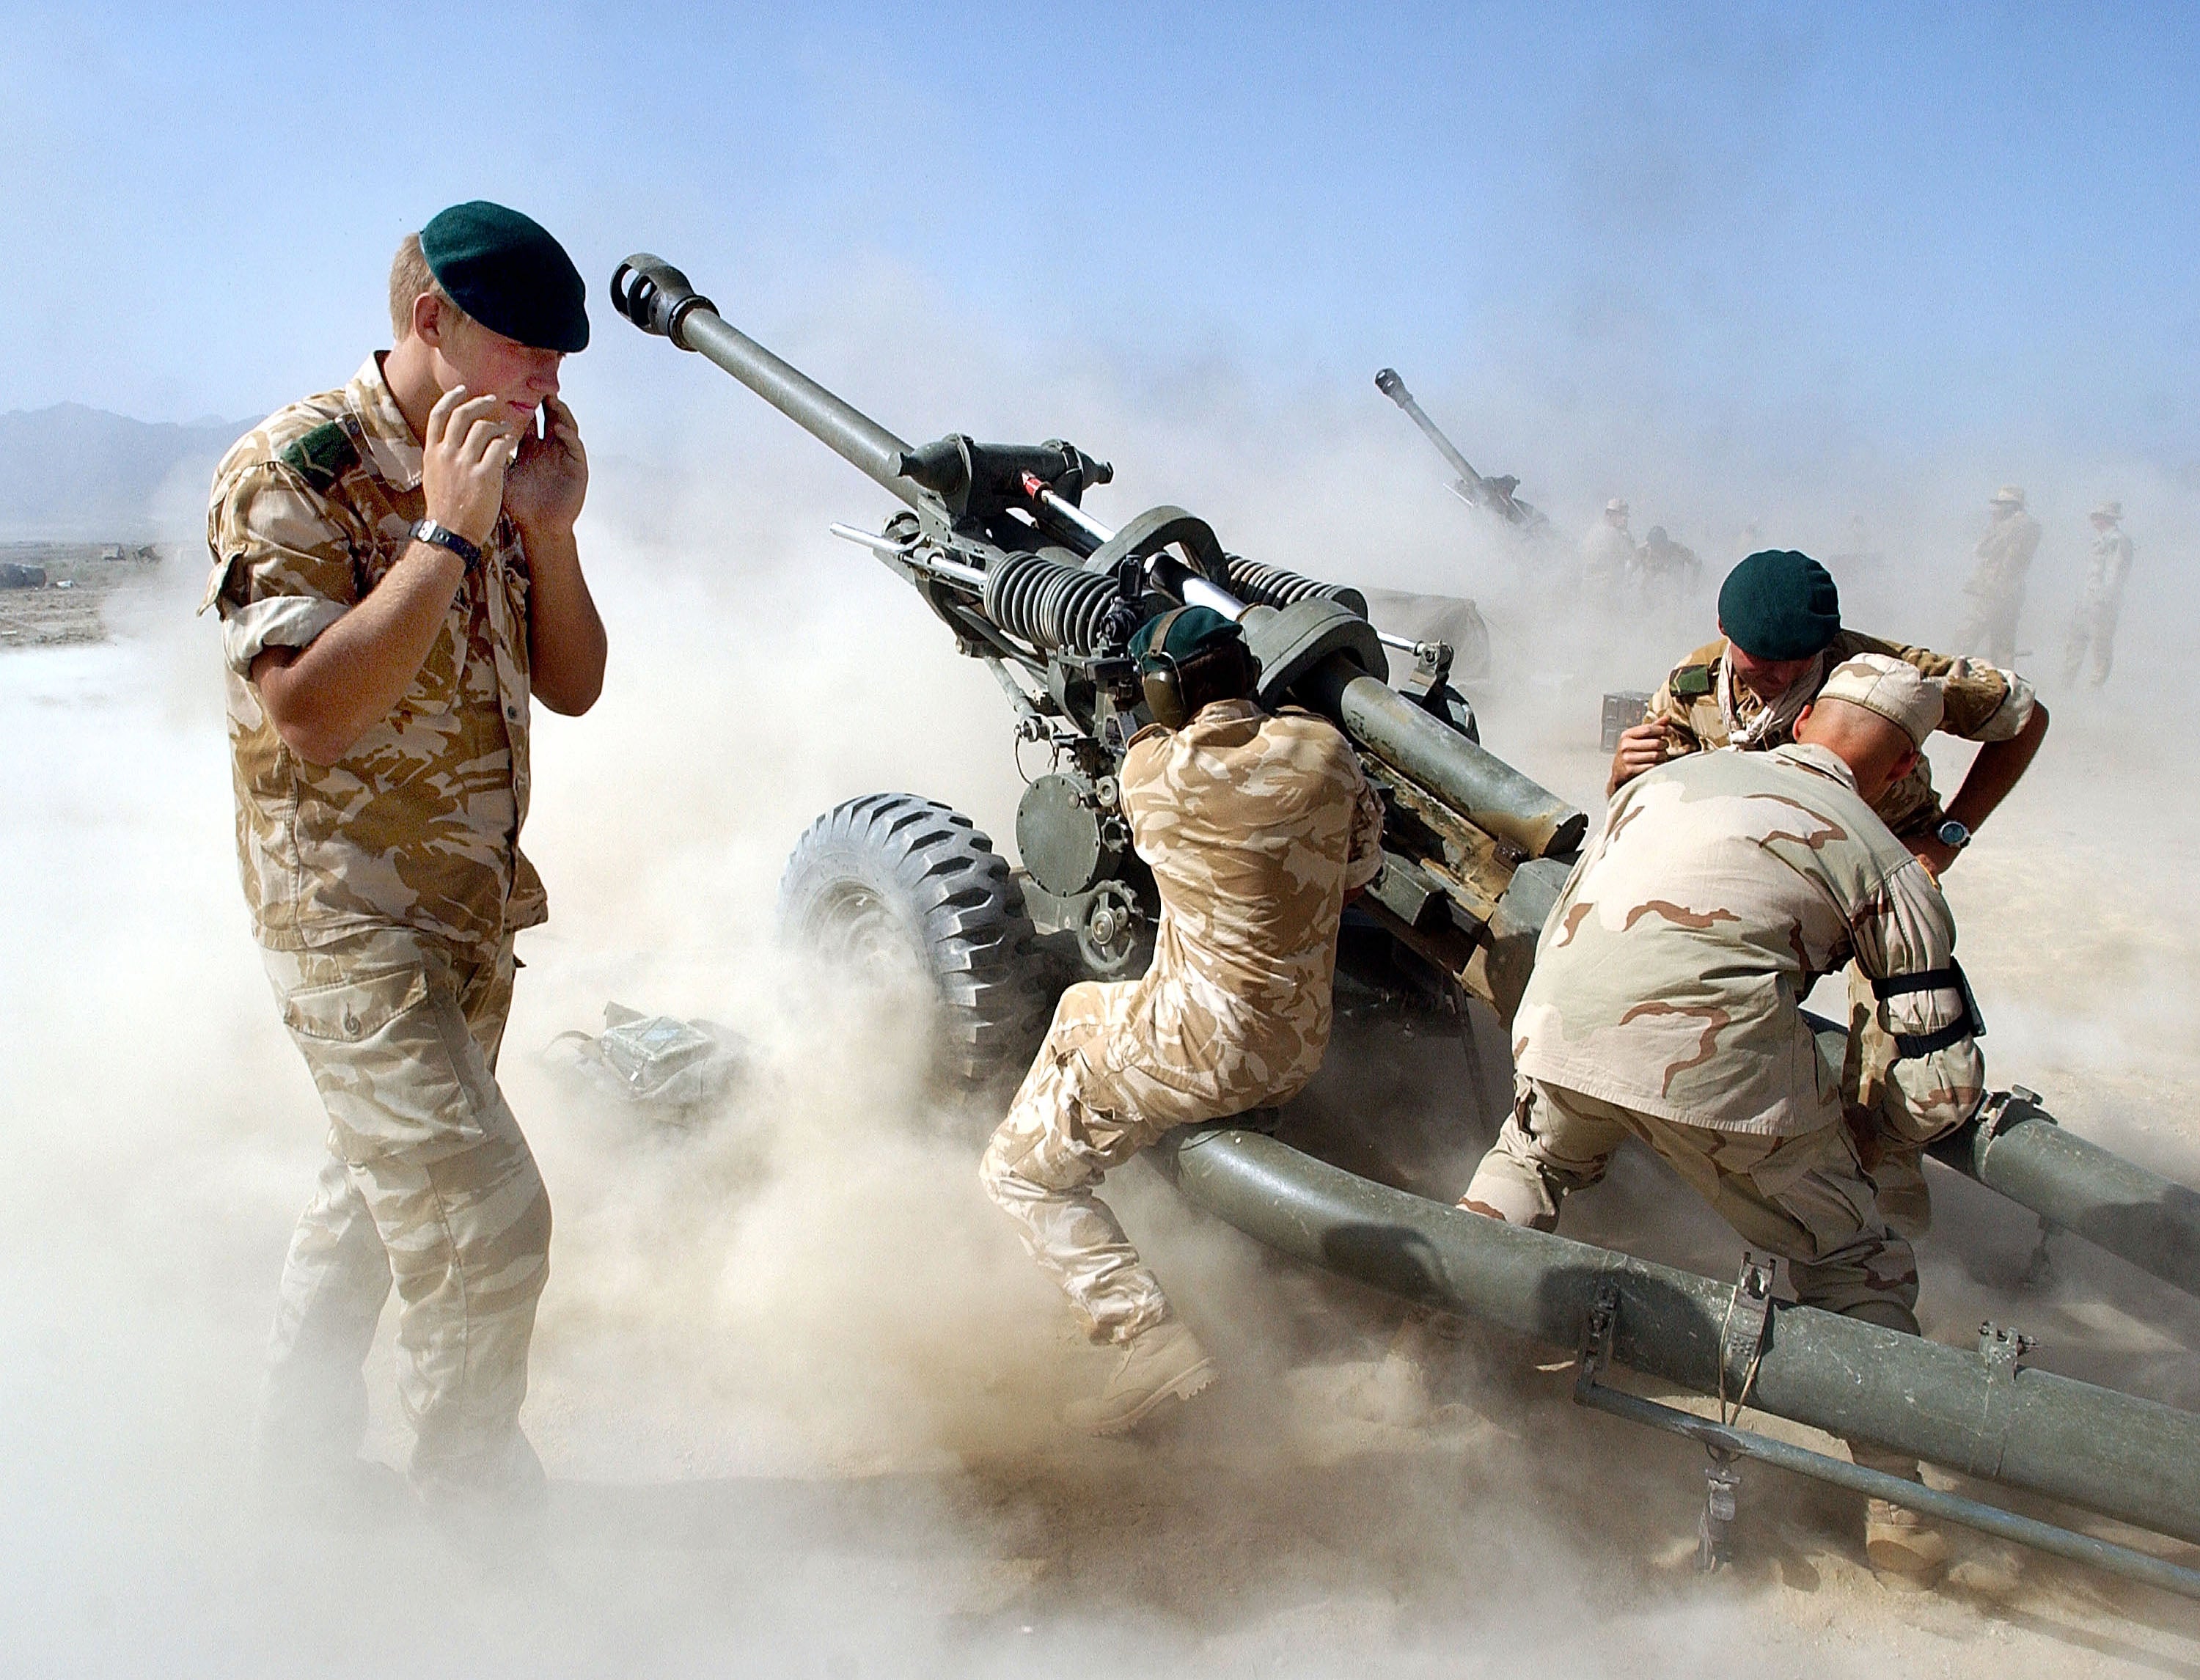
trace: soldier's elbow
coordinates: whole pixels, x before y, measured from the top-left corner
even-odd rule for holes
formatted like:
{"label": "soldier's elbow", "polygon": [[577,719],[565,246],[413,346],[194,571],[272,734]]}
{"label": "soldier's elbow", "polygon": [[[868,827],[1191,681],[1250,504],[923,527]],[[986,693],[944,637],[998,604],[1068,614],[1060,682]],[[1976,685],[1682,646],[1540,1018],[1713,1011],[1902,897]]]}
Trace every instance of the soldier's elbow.
{"label": "soldier's elbow", "polygon": [[295,756],[318,767],[327,767],[340,761],[354,744],[360,732],[338,730],[324,723],[293,718],[286,721],[279,718],[274,722],[278,736]]}

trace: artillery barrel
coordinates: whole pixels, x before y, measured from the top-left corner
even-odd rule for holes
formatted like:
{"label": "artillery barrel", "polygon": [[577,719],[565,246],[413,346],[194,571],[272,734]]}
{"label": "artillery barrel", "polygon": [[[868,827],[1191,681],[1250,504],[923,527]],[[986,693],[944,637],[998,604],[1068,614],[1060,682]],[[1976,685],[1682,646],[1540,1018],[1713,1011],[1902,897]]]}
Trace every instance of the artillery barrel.
{"label": "artillery barrel", "polygon": [[1588,817],[1478,745],[1442,723],[1393,688],[1342,659],[1331,659],[1298,684],[1315,708],[1338,720],[1354,740],[1442,799],[1461,816],[1532,858],[1562,855],[1577,850],[1586,835]]}
{"label": "artillery barrel", "polygon": [[[1621,1364],[1707,1395],[1742,1392],[1748,1350],[1724,1348],[1735,1291],[1693,1274],[1447,1207],[1350,1174],[1256,1133],[1227,1127],[1191,1135],[1161,1157],[1187,1197],[1270,1247],[1411,1302],[1474,1315],[1559,1348],[1582,1347],[1599,1284],[1610,1279],[1620,1296],[1612,1356]],[[1845,1437],[1863,1438],[1949,1469],[2022,1488],[2188,1542],[2200,1544],[2200,1415],[1807,1307],[1776,1305],[1747,1402],[1757,1408]]]}
{"label": "artillery barrel", "polygon": [[2200,1194],[2074,1135],[2031,1104],[2014,1099],[2008,1112],[1976,1120],[1930,1148],[1935,1158],[2191,1295],[2200,1296]]}
{"label": "artillery barrel", "polygon": [[910,452],[909,444],[723,319],[709,300],[698,295],[682,272],[647,253],[627,258],[612,277],[612,299],[617,310],[645,331],[669,337],[678,348],[698,351],[905,503],[915,506],[922,489],[903,472],[902,461]]}
{"label": "artillery barrel", "polygon": [[1393,369],[1384,368],[1375,375],[1378,389],[1397,405],[1413,422],[1460,476],[1464,484],[1479,487],[1486,482],[1447,436],[1427,415]]}

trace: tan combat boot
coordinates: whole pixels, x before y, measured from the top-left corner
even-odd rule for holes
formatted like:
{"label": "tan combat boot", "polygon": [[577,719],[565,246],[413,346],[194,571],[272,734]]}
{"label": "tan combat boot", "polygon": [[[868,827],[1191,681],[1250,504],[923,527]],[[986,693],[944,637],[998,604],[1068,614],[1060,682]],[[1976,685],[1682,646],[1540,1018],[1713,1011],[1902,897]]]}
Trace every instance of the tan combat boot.
{"label": "tan combat boot", "polygon": [[1867,1501],[1865,1520],[1865,1550],[1872,1569],[1894,1578],[1903,1583],[1923,1587],[1934,1583],[1945,1566],[1950,1549],[1945,1537],[1918,1512],[1875,1498]]}
{"label": "tan combat boot", "polygon": [[1172,1317],[1146,1329],[1125,1343],[1122,1359],[1097,1399],[1071,1402],[1065,1413],[1068,1423],[1088,1432],[1105,1436],[1125,1432],[1137,1425],[1170,1397],[1187,1401],[1213,1383],[1217,1367],[1191,1332],[1179,1320]]}

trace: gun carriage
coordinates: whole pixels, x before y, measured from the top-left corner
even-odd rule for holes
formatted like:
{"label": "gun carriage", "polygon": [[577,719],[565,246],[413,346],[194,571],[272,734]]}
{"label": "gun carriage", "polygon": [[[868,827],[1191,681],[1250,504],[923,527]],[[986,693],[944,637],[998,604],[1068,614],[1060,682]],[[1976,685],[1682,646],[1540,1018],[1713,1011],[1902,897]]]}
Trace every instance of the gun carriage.
{"label": "gun carriage", "polygon": [[[904,578],[1003,690],[1021,741],[1045,743],[1054,765],[1027,788],[1016,815],[1020,875],[965,816],[910,793],[870,794],[835,807],[801,838],[781,883],[781,917],[790,935],[851,957],[917,963],[939,999],[942,1072],[973,1088],[1022,1068],[1064,975],[1123,978],[1140,971],[1158,908],[1153,881],[1132,848],[1115,776],[1130,738],[1149,717],[1126,639],[1147,617],[1173,605],[1208,605],[1239,623],[1260,664],[1259,699],[1307,705],[1343,729],[1386,806],[1383,865],[1362,904],[1380,937],[1347,943],[1339,964],[1375,963],[1374,984],[1479,1000],[1508,1020],[1530,972],[1536,939],[1586,832],[1587,817],[1483,747],[1471,706],[1448,682],[1448,650],[1379,634],[1359,591],[1229,553],[1206,521],[1177,506],[1155,506],[1111,529],[1083,506],[1113,469],[1065,441],[993,445],[955,434],[914,448],[727,323],[676,267],[638,254],[614,273],[613,303],[635,325],[706,357],[840,454],[904,504],[877,533],[834,525]],[[1470,1314],[1580,1352],[1576,1398],[1598,1409],[1701,1442],[1711,1453],[1703,1554],[1722,1556],[1737,1460],[1753,1457],[2197,1598],[2200,1572],[2115,1542],[1915,1484],[1615,1390],[1598,1379],[1615,1364],[2031,1491],[2200,1546],[2200,1415],[2022,1366],[2029,1340],[1988,1325],[1975,1353],[1775,1300],[1765,1268],[1747,1259],[1734,1288],[1553,1235],[1502,1225],[1351,1174],[1259,1133],[1222,1121],[1165,1146],[1162,1164],[1188,1198],[1275,1249],[1415,1302]],[[2200,1296],[2200,1196],[2065,1132],[2021,1086],[1934,1151],[1943,1162],[2186,1291]],[[1480,480],[1390,376],[1384,388],[1445,450],[1477,505],[1530,524],[1503,482]],[[1390,653],[1412,655],[1409,674],[1392,683]]]}

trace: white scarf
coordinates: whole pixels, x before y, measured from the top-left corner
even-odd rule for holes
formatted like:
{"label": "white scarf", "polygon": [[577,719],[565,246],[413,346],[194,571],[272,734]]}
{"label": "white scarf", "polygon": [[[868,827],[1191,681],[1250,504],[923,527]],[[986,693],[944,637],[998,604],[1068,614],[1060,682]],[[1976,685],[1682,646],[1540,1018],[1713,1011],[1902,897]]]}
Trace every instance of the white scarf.
{"label": "white scarf", "polygon": [[1827,653],[1822,650],[1807,670],[1786,688],[1775,702],[1758,702],[1761,709],[1746,725],[1739,717],[1735,684],[1729,658],[1723,653],[1718,666],[1717,699],[1730,746],[1744,750],[1758,748],[1770,738],[1787,735],[1803,710],[1815,699],[1825,679]]}

